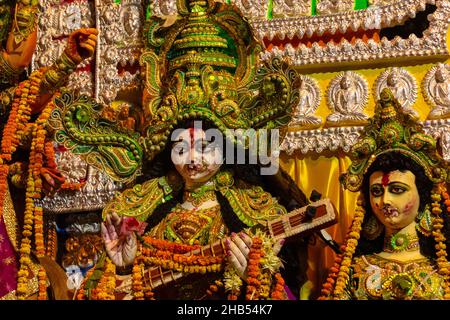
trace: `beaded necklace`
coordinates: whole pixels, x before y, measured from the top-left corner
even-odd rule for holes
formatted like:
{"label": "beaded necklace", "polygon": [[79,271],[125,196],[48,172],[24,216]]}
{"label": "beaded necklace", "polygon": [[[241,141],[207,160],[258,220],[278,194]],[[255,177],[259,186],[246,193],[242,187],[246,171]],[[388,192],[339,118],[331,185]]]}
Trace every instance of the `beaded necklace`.
{"label": "beaded necklace", "polygon": [[193,206],[197,207],[201,205],[203,203],[210,200],[215,200],[216,198],[215,192],[215,188],[214,184],[204,184],[206,185],[202,185],[200,188],[193,190],[185,190],[184,193],[183,197],[183,201],[187,201],[191,203]]}
{"label": "beaded necklace", "polygon": [[395,252],[410,251],[415,251],[419,246],[419,238],[415,235],[406,234],[400,233],[385,238],[383,251],[391,253]]}

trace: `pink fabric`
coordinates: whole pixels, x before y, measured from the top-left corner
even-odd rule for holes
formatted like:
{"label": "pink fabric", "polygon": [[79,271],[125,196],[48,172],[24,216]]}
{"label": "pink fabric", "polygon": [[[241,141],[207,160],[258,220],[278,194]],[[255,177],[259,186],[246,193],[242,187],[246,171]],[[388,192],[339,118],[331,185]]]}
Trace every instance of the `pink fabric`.
{"label": "pink fabric", "polygon": [[284,285],[284,289],[287,295],[289,301],[290,300],[297,300],[297,298],[291,291],[287,285]]}
{"label": "pink fabric", "polygon": [[17,258],[13,247],[9,239],[3,219],[3,217],[0,217],[0,282],[0,298],[17,288]]}

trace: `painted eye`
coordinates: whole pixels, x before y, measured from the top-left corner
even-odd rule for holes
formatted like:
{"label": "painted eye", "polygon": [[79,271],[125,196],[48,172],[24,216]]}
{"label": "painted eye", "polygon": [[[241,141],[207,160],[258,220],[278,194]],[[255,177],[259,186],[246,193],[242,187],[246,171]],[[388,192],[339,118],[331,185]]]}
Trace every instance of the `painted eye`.
{"label": "painted eye", "polygon": [[203,150],[206,152],[212,152],[216,149],[217,145],[214,143],[209,143],[203,146]]}
{"label": "painted eye", "polygon": [[186,145],[184,143],[180,142],[180,143],[175,144],[172,149],[172,152],[179,155],[183,155],[188,149]]}
{"label": "painted eye", "polygon": [[400,186],[394,186],[396,185],[392,186],[391,186],[389,191],[392,193],[397,194],[401,194],[405,192],[406,190],[406,189]]}
{"label": "painted eye", "polygon": [[384,194],[384,188],[380,185],[374,185],[370,188],[370,192],[373,197],[378,197]]}

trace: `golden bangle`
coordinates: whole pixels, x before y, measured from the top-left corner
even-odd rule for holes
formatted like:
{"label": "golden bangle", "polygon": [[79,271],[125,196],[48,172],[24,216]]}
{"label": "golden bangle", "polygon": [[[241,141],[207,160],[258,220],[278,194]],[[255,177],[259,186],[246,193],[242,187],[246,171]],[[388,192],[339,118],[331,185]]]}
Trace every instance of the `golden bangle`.
{"label": "golden bangle", "polygon": [[75,71],[77,65],[64,51],[63,53],[52,66],[47,72],[45,72],[43,83],[44,87],[49,90],[54,90],[60,87],[67,79],[70,74]]}
{"label": "golden bangle", "polygon": [[19,78],[20,73],[21,75],[22,70],[17,70],[13,68],[3,56],[3,51],[1,51],[0,54],[0,84],[5,84],[12,85],[18,82]]}

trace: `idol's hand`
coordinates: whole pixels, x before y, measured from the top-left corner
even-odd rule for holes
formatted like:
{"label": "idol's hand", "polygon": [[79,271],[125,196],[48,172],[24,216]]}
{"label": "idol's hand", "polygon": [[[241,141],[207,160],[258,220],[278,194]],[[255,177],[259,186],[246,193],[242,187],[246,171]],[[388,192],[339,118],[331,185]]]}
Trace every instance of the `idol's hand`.
{"label": "idol's hand", "polygon": [[107,254],[115,265],[120,267],[124,267],[132,264],[136,255],[137,249],[137,240],[135,232],[123,232],[123,228],[122,225],[124,220],[123,217],[119,217],[116,213],[106,215],[106,219],[101,225],[103,240],[104,238]]}
{"label": "idol's hand", "polygon": [[[252,245],[252,238],[242,231],[238,234],[233,233],[229,241],[227,238],[226,244],[228,259],[235,269],[237,273],[243,280],[247,280],[247,269],[250,249]],[[277,255],[281,249],[284,242],[283,239],[274,244],[272,249],[274,254]]]}
{"label": "idol's hand", "polygon": [[65,179],[58,170],[50,168],[43,167],[42,169],[41,167],[41,172],[42,188],[45,195],[51,195],[58,191],[64,183]]}
{"label": "idol's hand", "polygon": [[97,37],[98,31],[94,28],[85,28],[83,29],[79,29],[73,32],[69,35],[67,47],[65,51],[68,56],[76,63],[79,63],[83,60],[92,57],[95,51],[96,46],[97,42]]}

